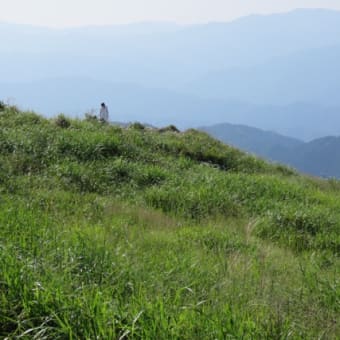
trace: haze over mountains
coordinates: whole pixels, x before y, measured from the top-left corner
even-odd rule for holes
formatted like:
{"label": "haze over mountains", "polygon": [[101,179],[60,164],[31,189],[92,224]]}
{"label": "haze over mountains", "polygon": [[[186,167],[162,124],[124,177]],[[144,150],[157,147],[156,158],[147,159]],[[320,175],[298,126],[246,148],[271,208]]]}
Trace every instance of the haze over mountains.
{"label": "haze over mountains", "polygon": [[289,13],[264,16],[250,16],[228,23],[214,23],[202,25],[180,26],[169,23],[151,23],[105,27],[90,27],[58,30],[0,23],[0,65],[0,99],[14,98],[15,103],[24,108],[30,108],[45,114],[54,115],[60,112],[75,116],[81,116],[91,108],[97,108],[102,100],[109,105],[112,121],[131,121],[136,120],[156,125],[173,123],[182,128],[223,123],[245,124],[277,132],[304,140],[310,140],[328,135],[340,135],[340,34],[340,12],[325,10],[298,10]]}
{"label": "haze over mountains", "polygon": [[257,155],[268,160],[281,163],[286,164],[294,168],[307,174],[329,178],[330,177],[340,178],[340,137],[327,137],[321,138],[308,142],[304,142],[298,139],[287,137],[271,131],[267,131],[243,125],[236,125],[224,123],[211,126],[201,127],[200,130],[204,131],[223,142],[234,146],[243,150]]}

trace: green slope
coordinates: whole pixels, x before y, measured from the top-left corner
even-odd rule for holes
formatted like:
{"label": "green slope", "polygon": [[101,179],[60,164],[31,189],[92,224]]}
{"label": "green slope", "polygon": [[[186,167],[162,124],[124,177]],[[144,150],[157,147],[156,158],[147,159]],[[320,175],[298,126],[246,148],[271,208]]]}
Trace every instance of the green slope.
{"label": "green slope", "polygon": [[304,177],[284,167],[271,165],[216,141],[206,134],[192,130],[182,133],[146,130],[137,125],[127,130],[93,121],[68,120],[60,117],[56,120],[47,120],[32,113],[23,113],[12,107],[4,107],[0,113],[0,288],[0,337],[73,338],[213,339],[236,338],[336,338],[339,333],[339,295],[338,278],[339,264],[340,186],[338,182],[321,180]]}

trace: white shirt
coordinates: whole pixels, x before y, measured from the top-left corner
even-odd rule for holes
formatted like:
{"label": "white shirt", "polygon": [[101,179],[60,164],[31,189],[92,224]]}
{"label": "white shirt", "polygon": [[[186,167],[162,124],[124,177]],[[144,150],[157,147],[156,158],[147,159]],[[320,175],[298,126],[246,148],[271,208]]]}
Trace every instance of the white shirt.
{"label": "white shirt", "polygon": [[103,106],[105,107],[101,107],[100,112],[100,119],[106,121],[104,122],[108,122],[109,114],[107,106]]}

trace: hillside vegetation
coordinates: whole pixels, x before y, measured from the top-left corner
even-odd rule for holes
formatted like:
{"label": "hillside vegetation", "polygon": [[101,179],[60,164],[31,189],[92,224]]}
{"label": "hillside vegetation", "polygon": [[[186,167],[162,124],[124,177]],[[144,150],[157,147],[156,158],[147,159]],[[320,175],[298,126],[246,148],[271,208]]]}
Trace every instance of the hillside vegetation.
{"label": "hillside vegetation", "polygon": [[339,321],[340,183],[304,177],[285,167],[273,165],[218,142],[202,132],[190,130],[179,134],[172,129],[150,130],[137,123],[126,129],[104,124],[94,120],[70,120],[62,116],[50,121],[30,112],[23,113],[12,107],[2,106],[0,113],[0,338],[47,339],[171,339],[336,339],[339,335]]}

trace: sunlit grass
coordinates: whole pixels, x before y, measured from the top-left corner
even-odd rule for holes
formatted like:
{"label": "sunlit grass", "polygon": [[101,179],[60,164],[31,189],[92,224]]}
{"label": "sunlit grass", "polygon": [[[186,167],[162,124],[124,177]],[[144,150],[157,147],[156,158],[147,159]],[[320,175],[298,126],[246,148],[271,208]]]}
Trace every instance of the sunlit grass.
{"label": "sunlit grass", "polygon": [[338,182],[306,178],[284,167],[271,165],[215,141],[206,135],[191,130],[186,133],[149,131],[145,129],[123,129],[90,121],[68,120],[67,124],[44,119],[32,113],[25,114],[7,106],[0,113],[0,280],[0,338],[73,339],[227,339],[336,339],[339,335],[339,243],[340,206]]}

